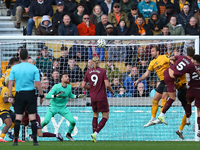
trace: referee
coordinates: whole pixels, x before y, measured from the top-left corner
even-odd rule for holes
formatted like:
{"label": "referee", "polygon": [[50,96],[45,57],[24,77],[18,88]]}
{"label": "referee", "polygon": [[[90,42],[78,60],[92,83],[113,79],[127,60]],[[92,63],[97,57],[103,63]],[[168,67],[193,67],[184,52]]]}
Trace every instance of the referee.
{"label": "referee", "polygon": [[[16,65],[12,67],[9,77],[9,97],[8,101],[15,104],[14,106],[16,115],[16,119],[14,129],[15,139],[13,145],[14,146],[18,146],[18,139],[20,127],[20,124],[22,120],[23,116],[23,112],[25,111],[25,107],[26,107],[29,114],[29,117],[31,124],[32,131],[33,145],[39,145],[37,141],[37,127],[36,122],[37,102],[37,98],[35,94],[35,90],[34,81],[36,84],[39,92],[41,96],[39,97],[43,98],[44,97],[42,88],[41,87],[39,71],[36,66],[32,65],[33,64],[28,63],[28,52],[24,47],[20,52],[21,63]],[[15,89],[16,91],[15,101],[12,95],[12,87],[13,85],[15,79],[16,85]]]}

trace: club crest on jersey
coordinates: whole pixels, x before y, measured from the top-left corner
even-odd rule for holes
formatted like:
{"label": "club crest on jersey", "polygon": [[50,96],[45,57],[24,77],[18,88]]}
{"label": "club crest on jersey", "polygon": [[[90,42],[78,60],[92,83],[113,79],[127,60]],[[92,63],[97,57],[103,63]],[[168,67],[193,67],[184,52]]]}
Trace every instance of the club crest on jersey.
{"label": "club crest on jersey", "polygon": [[7,97],[7,92],[4,92],[4,97]]}

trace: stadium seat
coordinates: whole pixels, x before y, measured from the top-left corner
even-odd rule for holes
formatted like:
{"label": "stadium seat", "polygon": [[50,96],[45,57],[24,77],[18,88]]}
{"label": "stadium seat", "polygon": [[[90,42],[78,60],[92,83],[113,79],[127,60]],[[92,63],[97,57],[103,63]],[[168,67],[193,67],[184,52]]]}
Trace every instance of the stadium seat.
{"label": "stadium seat", "polygon": [[[35,22],[36,29],[38,27],[42,19],[42,17],[36,17]],[[52,18],[50,17],[51,22],[52,20]]]}
{"label": "stadium seat", "polygon": [[57,5],[52,5],[53,9],[53,14],[55,14],[57,9]]}
{"label": "stadium seat", "polygon": [[75,87],[75,83],[71,83],[69,84],[73,87],[71,88]]}
{"label": "stadium seat", "polygon": [[82,70],[83,71],[87,64],[87,61],[82,61],[78,62],[78,60],[76,63]]}
{"label": "stadium seat", "polygon": [[151,18],[145,18],[146,25],[147,23],[148,25],[148,20]]}
{"label": "stadium seat", "polygon": [[2,74],[4,74],[6,70],[7,64],[8,66],[9,61],[2,61],[1,64],[1,68]]}

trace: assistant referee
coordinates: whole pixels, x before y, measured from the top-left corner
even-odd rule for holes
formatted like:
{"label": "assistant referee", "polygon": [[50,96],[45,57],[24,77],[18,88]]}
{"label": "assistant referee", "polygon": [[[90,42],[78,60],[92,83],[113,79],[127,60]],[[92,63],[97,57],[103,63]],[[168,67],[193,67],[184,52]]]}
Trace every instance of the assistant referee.
{"label": "assistant referee", "polygon": [[[14,129],[15,139],[13,145],[13,146],[17,146],[18,144],[18,137],[20,128],[20,124],[22,120],[23,116],[23,112],[25,111],[25,107],[26,107],[29,114],[29,117],[31,124],[32,131],[33,145],[39,145],[37,141],[37,127],[36,122],[37,102],[37,98],[35,94],[35,90],[34,81],[36,84],[39,92],[41,96],[39,97],[43,98],[44,97],[42,88],[41,87],[39,71],[37,67],[29,63],[28,62],[28,51],[24,48],[25,49],[21,49],[20,53],[21,63],[16,65],[12,67],[9,77],[9,97],[8,101],[15,104],[14,105],[16,115],[16,119]],[[16,85],[15,89],[16,91],[15,101],[14,103],[14,99],[12,96],[12,88],[14,81],[15,79]]]}

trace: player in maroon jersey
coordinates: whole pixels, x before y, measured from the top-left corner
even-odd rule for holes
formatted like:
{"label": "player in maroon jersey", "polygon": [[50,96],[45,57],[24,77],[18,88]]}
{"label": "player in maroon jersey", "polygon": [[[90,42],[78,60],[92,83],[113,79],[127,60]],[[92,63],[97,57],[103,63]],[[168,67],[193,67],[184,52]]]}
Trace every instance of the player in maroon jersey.
{"label": "player in maroon jersey", "polygon": [[[40,137],[57,137],[57,139],[60,139],[58,140],[63,141],[63,138],[60,133],[55,134],[47,132],[42,133],[42,131],[40,117],[38,114],[39,113],[36,113],[36,117],[37,131],[37,135]],[[29,120],[28,113],[26,110],[23,115],[23,119],[21,124],[25,126],[29,125]],[[29,136],[30,140],[32,138],[30,134]]]}
{"label": "player in maroon jersey", "polygon": [[[96,142],[96,139],[98,134],[102,128],[103,128],[109,117],[109,106],[107,98],[106,90],[105,86],[114,96],[114,92],[112,89],[107,77],[106,70],[99,67],[99,57],[96,56],[92,58],[93,64],[93,68],[87,71],[85,74],[84,80],[82,84],[82,87],[90,90],[90,95],[93,112],[93,119],[92,123],[93,129],[93,134],[91,135],[93,143],[94,142]],[[99,112],[102,112],[102,119],[98,124],[98,118]],[[90,84],[90,86],[88,85],[87,84],[88,81]]]}
{"label": "player in maroon jersey", "polygon": [[175,82],[176,78],[177,78],[185,74],[186,73],[190,73],[197,72],[197,73],[200,77],[200,71],[197,71],[194,64],[193,64],[191,60],[193,57],[195,53],[195,51],[192,47],[188,47],[186,56],[181,56],[183,55],[172,57],[171,56],[170,60],[174,61],[174,64],[169,67],[169,68],[164,71],[164,80],[167,86],[168,93],[170,97],[169,99],[166,103],[162,112],[159,116],[158,119],[160,120],[167,125],[167,123],[165,120],[165,115],[166,111],[170,108],[173,102],[175,101],[176,97],[176,93]]}
{"label": "player in maroon jersey", "polygon": [[[191,111],[191,104],[195,99],[195,105],[197,108],[198,117],[197,118],[198,128],[199,132],[198,132],[197,136],[200,137],[200,93],[199,95],[200,91],[200,78],[196,72],[190,72],[190,80],[188,84],[190,86],[187,91],[187,98],[186,113],[186,117],[187,117],[186,121],[189,121],[189,117],[190,117],[192,112]],[[196,66],[196,70],[199,71],[200,69],[200,55],[196,55],[193,57],[193,61]]]}

